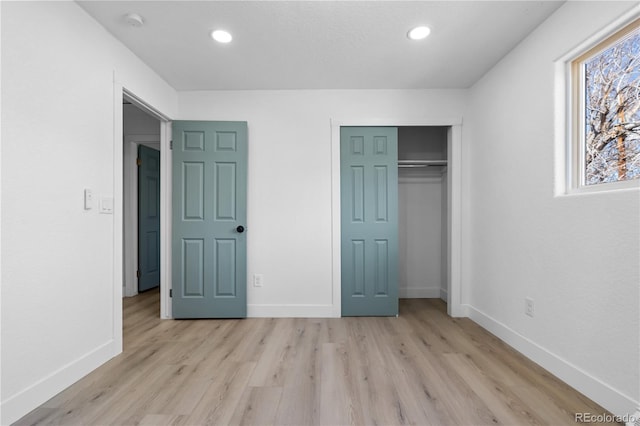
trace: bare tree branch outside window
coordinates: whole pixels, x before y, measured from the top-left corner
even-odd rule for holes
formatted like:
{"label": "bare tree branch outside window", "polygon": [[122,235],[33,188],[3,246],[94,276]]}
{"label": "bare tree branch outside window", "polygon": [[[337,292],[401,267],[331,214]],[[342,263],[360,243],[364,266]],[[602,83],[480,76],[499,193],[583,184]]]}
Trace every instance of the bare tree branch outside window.
{"label": "bare tree branch outside window", "polygon": [[623,181],[640,178],[640,29],[637,29],[601,52],[584,62],[585,136],[585,184],[590,185],[609,182]]}

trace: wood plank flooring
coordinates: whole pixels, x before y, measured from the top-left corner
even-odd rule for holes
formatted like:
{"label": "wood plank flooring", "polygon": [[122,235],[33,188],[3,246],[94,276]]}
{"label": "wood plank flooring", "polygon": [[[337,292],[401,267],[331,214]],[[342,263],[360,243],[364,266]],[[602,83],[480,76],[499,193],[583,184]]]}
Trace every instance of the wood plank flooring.
{"label": "wood plank flooring", "polygon": [[446,304],[436,299],[402,299],[399,318],[283,319],[206,320],[159,320],[159,292],[153,291],[124,300],[124,352],[18,421],[19,425],[49,424],[66,425],[490,425],[575,425],[574,413],[605,413],[603,409],[512,349],[468,319],[451,319],[446,314]]}

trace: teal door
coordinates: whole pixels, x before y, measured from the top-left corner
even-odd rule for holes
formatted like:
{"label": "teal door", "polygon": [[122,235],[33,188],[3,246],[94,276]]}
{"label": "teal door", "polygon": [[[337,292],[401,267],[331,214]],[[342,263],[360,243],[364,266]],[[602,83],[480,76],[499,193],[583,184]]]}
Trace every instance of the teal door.
{"label": "teal door", "polygon": [[394,316],[398,314],[398,276],[397,255],[398,251],[397,184],[397,127],[341,127],[340,138],[341,178],[341,295],[343,316]]}
{"label": "teal door", "polygon": [[242,122],[175,121],[173,125],[172,175],[172,305],[174,318],[246,318],[246,233],[247,153],[247,123]]}
{"label": "teal door", "polygon": [[160,152],[154,149],[139,144],[138,151],[138,291],[142,292],[159,286],[160,282],[160,207],[159,203],[160,197]]}

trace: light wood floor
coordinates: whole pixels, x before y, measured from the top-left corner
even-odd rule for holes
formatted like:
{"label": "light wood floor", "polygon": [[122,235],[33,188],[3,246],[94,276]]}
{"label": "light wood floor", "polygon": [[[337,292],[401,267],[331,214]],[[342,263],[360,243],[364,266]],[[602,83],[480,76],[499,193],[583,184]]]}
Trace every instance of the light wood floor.
{"label": "light wood floor", "polygon": [[17,424],[106,425],[225,425],[229,424],[326,425],[354,424],[359,425],[575,425],[574,412],[601,414],[604,410],[513,350],[469,320],[448,318],[444,302],[433,299],[401,300],[400,318],[283,319],[207,320],[159,320],[159,294],[152,291],[124,301],[124,352],[20,420]]}

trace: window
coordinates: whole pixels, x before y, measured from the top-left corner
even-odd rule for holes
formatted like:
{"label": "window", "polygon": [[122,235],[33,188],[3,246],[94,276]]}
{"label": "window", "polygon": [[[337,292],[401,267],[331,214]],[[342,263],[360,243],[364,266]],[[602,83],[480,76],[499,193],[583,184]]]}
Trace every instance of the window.
{"label": "window", "polygon": [[630,181],[640,178],[640,20],[639,18],[581,55],[571,62],[572,87],[573,149],[573,179],[576,187],[585,187],[608,183]]}

